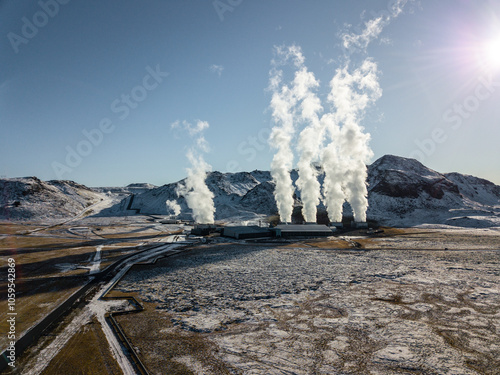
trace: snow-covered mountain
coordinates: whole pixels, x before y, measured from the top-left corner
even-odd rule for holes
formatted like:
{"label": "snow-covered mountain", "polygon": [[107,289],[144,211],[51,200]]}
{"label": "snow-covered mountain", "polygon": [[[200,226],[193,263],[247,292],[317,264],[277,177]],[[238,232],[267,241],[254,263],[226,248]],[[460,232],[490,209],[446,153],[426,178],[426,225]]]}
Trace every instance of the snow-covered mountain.
{"label": "snow-covered mountain", "polygon": [[147,191],[157,187],[155,185],[147,183],[133,183],[123,187],[92,187],[91,189],[98,192],[104,193],[119,194],[126,195],[135,194],[139,194]]}
{"label": "snow-covered mountain", "polygon": [[[250,191],[254,188],[261,185],[261,181],[270,181],[270,172],[262,171],[231,173],[223,173],[215,171],[208,174],[206,181],[207,185],[214,194],[214,202],[216,209],[216,218],[221,219],[240,215],[254,217],[256,213],[261,212],[244,207],[241,203],[242,198]],[[164,185],[160,187],[133,196],[131,203],[125,204],[121,204],[104,211],[102,215],[119,215],[125,206],[129,210],[136,210],[143,214],[173,214],[166,206],[166,200],[174,200],[181,206],[182,212],[180,218],[191,219],[190,211],[184,198],[178,196],[176,191],[179,184],[184,183],[184,179],[178,182]],[[273,197],[274,211],[276,206],[275,206]]]}
{"label": "snow-covered mountain", "polygon": [[474,227],[500,226],[500,187],[486,180],[471,176],[455,173],[442,174],[426,167],[418,161],[390,155],[386,155],[376,161],[368,167],[369,201],[368,217],[390,225],[398,225],[402,226],[426,223]]}
{"label": "snow-covered mountain", "polygon": [[[474,227],[500,226],[500,187],[484,179],[457,173],[439,173],[426,167],[417,160],[387,155],[368,166],[368,218],[387,225],[409,226],[427,223]],[[90,189],[70,181],[55,181],[43,182],[35,178],[0,180],[0,187],[3,193],[1,219],[38,219],[50,216],[74,215],[103,197],[109,188]],[[207,175],[207,186],[215,194],[216,220],[242,221],[255,219],[278,212],[273,196],[274,186],[269,171],[256,170],[251,172],[228,173],[212,172]],[[120,193],[123,200],[99,212],[98,216],[110,216],[129,215],[133,213],[167,215],[173,214],[164,203],[168,200],[175,200],[182,208],[180,218],[191,219],[190,211],[183,197],[178,197],[176,191],[179,182],[158,187],[142,184],[114,192],[117,197]],[[301,206],[300,191],[295,192],[295,205]],[[298,176],[296,171],[292,171],[292,181],[296,181]],[[319,181],[324,181],[320,174]]]}
{"label": "snow-covered mountain", "polygon": [[[428,168],[416,160],[386,154],[368,167],[368,183],[369,201],[368,218],[390,225],[408,226],[425,223],[465,226],[500,226],[500,187],[486,180],[457,173],[442,174]],[[215,194],[216,219],[220,220],[235,217],[249,220],[257,215],[273,215],[277,210],[273,195],[274,187],[269,171],[256,171],[251,172],[229,173],[211,172],[207,178],[207,186]],[[131,207],[145,214],[170,214],[165,205],[165,200],[175,200],[183,207],[181,217],[189,218],[189,210],[184,199],[176,194],[177,183],[162,186],[136,196]],[[301,205],[300,192],[296,190],[296,205]],[[294,184],[298,176],[296,171],[291,171]],[[322,183],[323,179],[321,175],[318,180]]]}
{"label": "snow-covered mountain", "polygon": [[70,181],[42,181],[35,177],[28,177],[24,178],[4,178],[0,179],[0,190],[2,193],[0,196],[0,220],[22,221],[29,220],[38,221],[70,218],[88,211],[87,214],[92,214],[91,210],[91,206],[103,200],[105,196],[83,185]]}

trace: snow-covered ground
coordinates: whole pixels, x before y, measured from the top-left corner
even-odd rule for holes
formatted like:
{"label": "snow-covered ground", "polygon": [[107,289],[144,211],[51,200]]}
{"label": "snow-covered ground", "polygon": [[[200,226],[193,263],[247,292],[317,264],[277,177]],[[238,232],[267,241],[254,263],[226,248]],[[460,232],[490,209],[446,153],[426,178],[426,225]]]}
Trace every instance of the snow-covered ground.
{"label": "snow-covered ground", "polygon": [[103,247],[102,245],[96,247],[96,253],[93,259],[92,264],[89,270],[89,273],[92,274],[96,273],[100,271],[101,257],[101,251]]}
{"label": "snow-covered ground", "polygon": [[[171,259],[167,265],[132,271],[117,285],[122,291],[137,292],[145,301],[158,303],[159,320],[168,317],[175,325],[167,331],[199,333],[218,348],[212,354],[234,372],[249,374],[350,374],[359,373],[382,374],[418,373],[435,374],[468,374],[495,373],[498,369],[500,354],[500,293],[499,281],[500,249],[476,251],[410,250],[376,250],[370,251],[314,249],[309,247],[277,247],[239,244],[233,245],[224,244],[204,247]],[[192,355],[182,355],[176,360],[195,371],[205,368],[209,363],[200,363],[200,358]],[[148,350],[163,352],[162,340],[158,339]]]}

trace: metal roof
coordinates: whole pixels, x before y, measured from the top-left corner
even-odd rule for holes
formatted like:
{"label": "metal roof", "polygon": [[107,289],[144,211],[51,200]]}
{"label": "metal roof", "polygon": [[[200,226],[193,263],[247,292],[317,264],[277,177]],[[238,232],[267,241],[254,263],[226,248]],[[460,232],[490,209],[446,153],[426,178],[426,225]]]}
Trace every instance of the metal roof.
{"label": "metal roof", "polygon": [[262,227],[256,226],[228,226],[224,227],[223,234],[225,236],[232,237],[238,239],[250,238],[269,237],[273,234],[272,233],[269,228]]}
{"label": "metal roof", "polygon": [[325,225],[315,224],[307,224],[303,225],[293,224],[281,224],[272,229],[276,229],[281,230],[282,233],[287,232],[327,232],[331,233],[333,229]]}
{"label": "metal roof", "polygon": [[241,233],[249,233],[260,232],[264,233],[269,232],[269,228],[262,227],[256,226],[228,226],[224,227],[224,232]]}

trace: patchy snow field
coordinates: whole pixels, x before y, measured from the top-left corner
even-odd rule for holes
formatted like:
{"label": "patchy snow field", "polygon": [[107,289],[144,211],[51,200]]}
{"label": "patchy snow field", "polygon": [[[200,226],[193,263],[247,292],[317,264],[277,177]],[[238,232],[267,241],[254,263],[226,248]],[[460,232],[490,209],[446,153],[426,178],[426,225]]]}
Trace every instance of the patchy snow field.
{"label": "patchy snow field", "polygon": [[[301,247],[220,243],[202,246],[190,252],[164,260],[153,266],[131,271],[118,285],[118,290],[138,293],[143,301],[157,303],[158,326],[166,316],[174,326],[163,331],[200,335],[215,348],[212,354],[228,369],[223,373],[249,374],[495,374],[500,366],[500,253],[498,249],[475,251],[451,250],[336,250]],[[176,360],[196,372],[210,365],[189,354],[182,354]],[[148,350],[163,356],[161,335],[163,330],[158,328],[156,341],[148,340]],[[458,246],[442,243],[440,248]]]}

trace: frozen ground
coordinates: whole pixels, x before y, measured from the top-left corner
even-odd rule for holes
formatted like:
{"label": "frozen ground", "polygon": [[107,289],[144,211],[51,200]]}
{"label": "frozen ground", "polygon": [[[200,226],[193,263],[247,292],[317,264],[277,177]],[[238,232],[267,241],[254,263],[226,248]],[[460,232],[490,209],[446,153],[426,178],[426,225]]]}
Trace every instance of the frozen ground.
{"label": "frozen ground", "polygon": [[[136,292],[146,301],[157,303],[158,321],[167,317],[174,325],[158,332],[158,340],[148,340],[148,351],[163,353],[161,333],[200,334],[214,346],[213,356],[224,363],[228,373],[249,374],[496,374],[500,365],[500,254],[498,249],[475,251],[451,250],[375,250],[369,251],[316,249],[303,246],[278,246],[223,243],[203,246],[191,252],[165,260],[150,268],[130,272],[117,286],[121,291]],[[195,372],[210,365],[194,355],[184,354],[175,359]],[[449,243],[441,243],[439,248],[454,247]]]}

